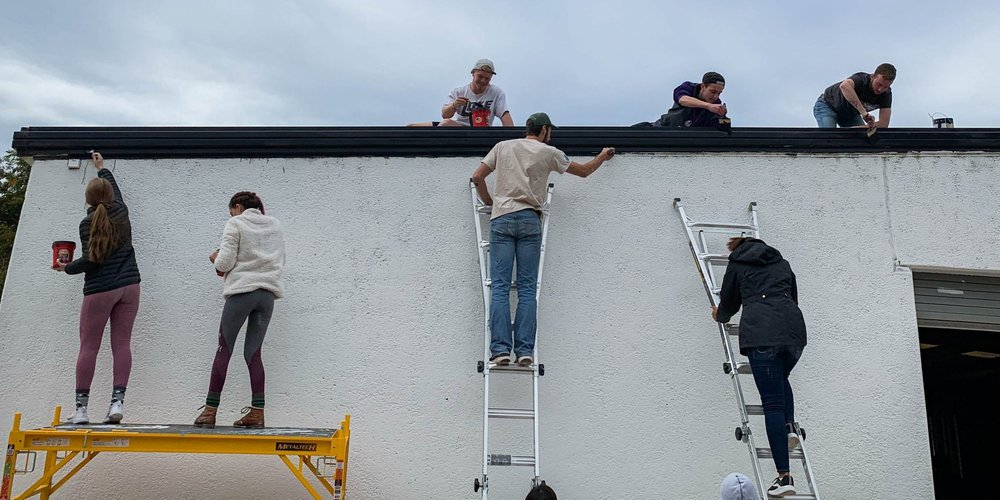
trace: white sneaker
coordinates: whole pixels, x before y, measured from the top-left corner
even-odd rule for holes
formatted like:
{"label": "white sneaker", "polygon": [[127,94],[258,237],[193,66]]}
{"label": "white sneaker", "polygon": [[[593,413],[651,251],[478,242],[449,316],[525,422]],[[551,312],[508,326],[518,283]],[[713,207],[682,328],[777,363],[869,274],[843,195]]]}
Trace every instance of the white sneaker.
{"label": "white sneaker", "polygon": [[800,436],[795,433],[787,433],[788,445],[788,450],[794,450],[800,446]]}
{"label": "white sneaker", "polygon": [[123,401],[117,400],[112,400],[109,409],[108,414],[104,422],[105,423],[117,424],[120,423],[123,417]]}
{"label": "white sneaker", "polygon": [[74,414],[69,421],[69,423],[78,425],[85,424],[89,424],[89,419],[87,413],[87,406],[78,406]]}

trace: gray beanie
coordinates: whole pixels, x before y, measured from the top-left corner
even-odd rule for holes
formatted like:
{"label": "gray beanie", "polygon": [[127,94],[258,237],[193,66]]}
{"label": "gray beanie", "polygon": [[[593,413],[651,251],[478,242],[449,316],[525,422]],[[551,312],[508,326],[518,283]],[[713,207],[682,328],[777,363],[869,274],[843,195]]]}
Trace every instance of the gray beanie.
{"label": "gray beanie", "polygon": [[721,482],[720,496],[720,500],[759,500],[759,497],[752,483],[748,477],[740,473],[731,473]]}

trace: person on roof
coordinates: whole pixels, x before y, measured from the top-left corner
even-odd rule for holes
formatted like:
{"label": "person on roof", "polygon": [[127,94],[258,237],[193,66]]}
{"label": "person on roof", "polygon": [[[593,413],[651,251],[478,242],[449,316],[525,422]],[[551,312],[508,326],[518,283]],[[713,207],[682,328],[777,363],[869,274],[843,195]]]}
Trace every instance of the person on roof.
{"label": "person on roof", "polygon": [[495,118],[499,118],[503,126],[508,127],[515,126],[508,108],[504,91],[500,87],[491,84],[492,77],[496,75],[495,66],[490,59],[478,59],[471,70],[472,78],[471,83],[454,88],[449,95],[441,110],[442,121],[438,121],[414,123],[407,125],[412,127],[423,126],[452,126],[477,127],[492,126]]}
{"label": "person on roof", "polygon": [[[813,110],[819,128],[854,127],[884,128],[888,127],[891,115],[892,96],[891,87],[896,77],[896,69],[892,64],[884,63],[878,66],[872,74],[861,72],[852,75],[840,82],[829,86],[817,100]],[[873,117],[869,111],[879,110],[878,121]]]}
{"label": "person on roof", "polygon": [[646,126],[677,128],[698,128],[702,127],[719,128],[721,119],[727,115],[727,106],[719,99],[725,87],[725,80],[720,73],[711,71],[704,74],[700,84],[688,81],[683,82],[673,90],[673,106],[655,122]]}

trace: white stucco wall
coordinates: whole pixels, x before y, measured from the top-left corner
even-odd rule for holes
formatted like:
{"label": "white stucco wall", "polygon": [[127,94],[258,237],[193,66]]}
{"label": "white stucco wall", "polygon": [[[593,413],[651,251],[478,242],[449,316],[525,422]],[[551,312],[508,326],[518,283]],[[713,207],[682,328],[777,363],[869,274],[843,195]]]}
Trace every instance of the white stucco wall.
{"label": "white stucco wall", "polygon": [[[792,376],[799,421],[809,430],[810,457],[825,498],[853,498],[863,482],[867,498],[932,499],[932,477],[911,279],[903,265],[988,269],[1000,262],[996,212],[982,203],[997,199],[1000,160],[989,155],[621,155],[588,179],[553,176],[556,186],[539,319],[539,351],[548,373],[541,381],[542,473],[562,499],[711,499],[728,471],[751,471],[746,447],[731,437],[738,420],[730,383],[721,371],[722,349],[671,198],[681,197],[696,219],[741,221],[748,201],[758,201],[763,238],[782,251],[798,274],[801,304],[809,327],[809,346]],[[287,297],[279,302],[264,347],[268,425],[328,427],[353,414],[348,491],[352,499],[472,499],[471,482],[480,472],[482,381],[474,366],[481,353],[483,310],[467,180],[478,159],[350,158],[345,159],[116,161],[114,169],[129,205],[142,278],[142,304],[133,337],[134,363],[125,414],[128,422],[191,422],[204,399],[222,303],[221,285],[206,258],[217,245],[231,193],[254,189],[285,226],[288,254]],[[14,412],[23,412],[26,428],[48,424],[54,404],[72,408],[81,280],[48,270],[51,243],[55,239],[78,239],[75,228],[84,213],[83,182],[95,172],[67,169],[65,161],[38,161],[33,170],[0,310],[0,432],[7,432]],[[84,498],[114,498],[126,487],[130,498],[296,498],[304,492],[274,457],[112,455],[99,457],[66,487]],[[238,354],[231,365],[219,421],[234,420],[250,399],[246,370]],[[523,499],[531,469],[491,469],[491,499]],[[530,423],[499,422],[511,430],[491,452],[529,454]],[[112,373],[106,339],[92,391],[92,413],[101,416]],[[500,392],[527,398],[530,387]],[[30,482],[18,476],[18,491]]]}

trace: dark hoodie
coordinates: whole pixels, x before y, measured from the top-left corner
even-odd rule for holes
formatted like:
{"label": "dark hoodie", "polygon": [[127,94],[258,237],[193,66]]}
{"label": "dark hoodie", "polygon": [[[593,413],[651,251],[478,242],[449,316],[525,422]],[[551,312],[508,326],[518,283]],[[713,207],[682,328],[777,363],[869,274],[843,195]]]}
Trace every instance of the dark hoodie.
{"label": "dark hoodie", "polygon": [[769,246],[761,240],[748,238],[730,256],[720,293],[720,302],[717,314],[717,321],[724,323],[729,321],[742,305],[744,310],[740,319],[739,332],[740,352],[745,355],[749,348],[768,346],[806,346],[806,328],[798,303],[796,280],[788,262],[784,260],[779,251]]}

